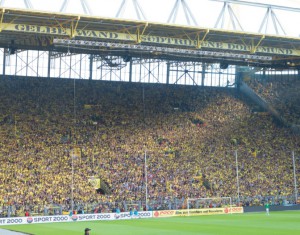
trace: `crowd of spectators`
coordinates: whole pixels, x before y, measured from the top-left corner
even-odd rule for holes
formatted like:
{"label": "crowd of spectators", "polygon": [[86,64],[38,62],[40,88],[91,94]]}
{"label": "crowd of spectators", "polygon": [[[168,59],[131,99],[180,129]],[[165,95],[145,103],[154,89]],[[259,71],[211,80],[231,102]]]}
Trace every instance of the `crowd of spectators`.
{"label": "crowd of spectators", "polygon": [[[72,191],[72,174],[74,184],[73,191],[75,204],[108,202],[137,201],[145,200],[145,155],[147,161],[148,201],[167,200],[173,198],[181,199],[202,197],[223,196],[237,196],[236,172],[236,153],[238,157],[240,193],[241,198],[270,195],[291,195],[294,188],[293,184],[292,151],[300,155],[300,139],[287,129],[275,125],[270,116],[253,113],[251,104],[233,89],[227,88],[206,88],[202,87],[95,81],[57,79],[3,78],[0,82],[0,123],[1,127],[0,156],[0,205],[40,205],[44,207],[54,204],[65,205],[70,208]],[[91,176],[100,177],[110,188],[111,194],[98,193],[88,181]],[[74,147],[81,148],[81,157],[73,158],[71,153]]]}
{"label": "crowd of spectators", "polygon": [[250,87],[255,90],[258,95],[263,98],[270,104],[291,124],[300,125],[300,97],[299,93],[300,81],[299,77],[295,77],[292,79],[288,79],[288,77],[282,78],[278,75],[279,76],[269,76],[267,79],[263,77],[256,79],[252,79],[247,82]]}

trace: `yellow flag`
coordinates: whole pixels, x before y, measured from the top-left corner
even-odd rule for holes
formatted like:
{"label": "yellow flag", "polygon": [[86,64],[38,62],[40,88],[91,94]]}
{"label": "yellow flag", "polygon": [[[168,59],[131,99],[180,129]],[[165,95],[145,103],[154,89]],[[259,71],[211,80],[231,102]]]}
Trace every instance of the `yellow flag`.
{"label": "yellow flag", "polygon": [[88,180],[88,182],[95,188],[93,189],[97,189],[101,188],[101,184],[99,183],[101,183],[100,178],[90,177]]}

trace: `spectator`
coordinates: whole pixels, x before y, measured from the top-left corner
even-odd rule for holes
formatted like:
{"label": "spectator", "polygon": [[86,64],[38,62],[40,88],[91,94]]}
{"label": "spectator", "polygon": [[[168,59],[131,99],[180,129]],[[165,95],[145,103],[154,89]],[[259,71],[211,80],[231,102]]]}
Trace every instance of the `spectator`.
{"label": "spectator", "polygon": [[84,235],[89,235],[91,230],[90,228],[85,228],[84,233],[85,231]]}

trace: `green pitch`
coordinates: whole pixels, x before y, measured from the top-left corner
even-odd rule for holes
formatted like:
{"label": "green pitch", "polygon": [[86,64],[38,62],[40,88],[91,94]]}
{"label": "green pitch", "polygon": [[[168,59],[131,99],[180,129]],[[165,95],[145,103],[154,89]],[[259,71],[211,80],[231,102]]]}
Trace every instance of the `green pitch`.
{"label": "green pitch", "polygon": [[82,222],[60,223],[34,224],[10,226],[0,226],[0,228],[8,229],[36,235],[80,235],[84,234],[84,228],[88,227],[92,229],[91,235],[152,235],[288,235],[300,235],[300,211],[291,211],[289,212],[271,212],[270,216],[265,215],[265,213],[255,213],[228,215],[195,216],[191,217],[179,217],[152,219],[135,219],[129,220],[107,221]]}

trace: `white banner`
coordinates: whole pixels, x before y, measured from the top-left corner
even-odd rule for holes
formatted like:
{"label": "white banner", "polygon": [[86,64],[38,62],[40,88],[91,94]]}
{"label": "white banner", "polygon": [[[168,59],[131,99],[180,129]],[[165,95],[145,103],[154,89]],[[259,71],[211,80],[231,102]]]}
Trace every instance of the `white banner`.
{"label": "white banner", "polygon": [[138,212],[138,215],[134,215],[133,213],[132,217],[129,212],[115,213],[114,215],[114,219],[126,219],[143,218],[152,218],[153,216],[153,212],[151,211],[142,211]]}
{"label": "white banner", "polygon": [[104,213],[102,214],[79,214],[71,216],[67,215],[48,216],[44,216],[24,217],[18,217],[4,218],[0,218],[0,225],[12,225],[21,224],[42,223],[49,223],[62,222],[83,221],[104,220],[115,220],[114,213]]}
{"label": "white banner", "polygon": [[27,223],[26,220],[28,218],[24,217],[12,217],[8,218],[0,218],[0,225],[10,225],[21,224],[25,224]]}
{"label": "white banner", "polygon": [[[0,226],[5,225],[27,224],[40,223],[45,223],[68,222],[93,221],[114,220],[146,218],[159,217],[180,216],[184,216],[188,215],[188,210],[167,210],[163,211],[141,211],[136,214],[138,215],[130,215],[130,212],[114,213],[89,214],[79,214],[70,216],[68,215],[46,216],[22,217],[0,218]],[[239,213],[243,213],[243,207],[235,207],[229,208],[222,208],[200,209],[190,209],[190,215],[199,215],[216,214]]]}
{"label": "white banner", "polygon": [[153,213],[153,217],[156,218],[163,217],[182,216],[191,216],[208,215],[221,214],[240,213],[244,213],[243,207],[228,207],[224,208],[214,208],[198,209],[194,209],[186,210],[188,209],[180,210],[168,210],[154,211]]}
{"label": "white banner", "polygon": [[71,218],[67,215],[61,215],[57,216],[45,216],[27,217],[19,217],[1,218],[0,221],[0,225],[7,225],[24,224],[39,223],[66,222],[71,221]]}
{"label": "white banner", "polygon": [[104,213],[102,214],[83,214],[73,215],[71,218],[72,221],[85,221],[102,220],[114,220],[114,213]]}

